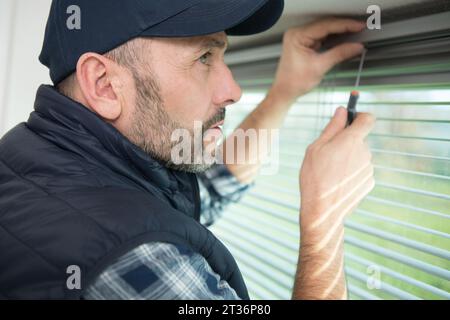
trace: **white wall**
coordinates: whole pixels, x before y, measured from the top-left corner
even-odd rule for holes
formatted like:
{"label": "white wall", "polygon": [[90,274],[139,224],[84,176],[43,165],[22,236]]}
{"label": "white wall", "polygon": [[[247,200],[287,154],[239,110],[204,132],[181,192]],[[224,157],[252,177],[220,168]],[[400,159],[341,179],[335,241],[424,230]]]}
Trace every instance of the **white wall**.
{"label": "white wall", "polygon": [[50,6],[51,0],[0,0],[0,136],[20,122],[26,121],[29,114],[33,109],[33,105],[37,88],[41,83],[51,83],[48,73],[48,69],[39,62],[38,58],[43,41],[45,26]]}

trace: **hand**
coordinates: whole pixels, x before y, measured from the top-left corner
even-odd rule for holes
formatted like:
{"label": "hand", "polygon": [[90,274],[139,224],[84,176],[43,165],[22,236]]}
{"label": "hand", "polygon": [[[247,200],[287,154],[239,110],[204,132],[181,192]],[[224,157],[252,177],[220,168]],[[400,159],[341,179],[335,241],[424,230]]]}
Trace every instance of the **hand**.
{"label": "hand", "polygon": [[353,57],[361,53],[364,48],[361,43],[347,43],[339,45],[322,53],[316,51],[321,48],[321,43],[329,34],[337,34],[349,32],[358,32],[363,30],[365,26],[364,22],[349,19],[327,18],[302,27],[292,28],[285,32],[283,39],[283,46],[282,53],[273,85],[271,90],[273,94],[287,101],[293,101],[301,95],[306,93],[319,84],[325,74],[338,63]]}
{"label": "hand", "polygon": [[365,138],[373,128],[375,119],[370,113],[359,113],[351,126],[346,128],[347,110],[340,106],[331,120],[318,139],[308,147],[305,156],[300,173],[301,211],[301,227],[302,233],[314,234],[317,238],[324,238],[325,233],[331,236],[332,231],[343,225],[345,216],[355,209],[358,204],[374,187],[373,169],[371,153],[367,144]]}

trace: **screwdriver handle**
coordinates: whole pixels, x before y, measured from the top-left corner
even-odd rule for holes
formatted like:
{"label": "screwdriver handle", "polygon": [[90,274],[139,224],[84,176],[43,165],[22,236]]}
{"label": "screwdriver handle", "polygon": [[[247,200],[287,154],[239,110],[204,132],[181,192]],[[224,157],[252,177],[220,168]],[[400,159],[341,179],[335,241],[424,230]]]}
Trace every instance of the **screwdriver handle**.
{"label": "screwdriver handle", "polygon": [[347,107],[347,113],[348,111],[347,120],[347,126],[351,125],[354,120],[355,119],[357,114],[356,107],[359,96],[359,92],[355,90],[351,92]]}

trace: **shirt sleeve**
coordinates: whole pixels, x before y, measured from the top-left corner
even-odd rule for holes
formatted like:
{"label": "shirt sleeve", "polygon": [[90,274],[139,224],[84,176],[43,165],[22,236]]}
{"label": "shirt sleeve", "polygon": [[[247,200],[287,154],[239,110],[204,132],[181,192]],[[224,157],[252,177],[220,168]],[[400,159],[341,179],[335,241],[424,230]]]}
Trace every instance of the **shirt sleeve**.
{"label": "shirt sleeve", "polygon": [[182,246],[159,242],[155,242],[142,245],[123,256],[100,275],[86,290],[83,298],[90,300],[182,300],[236,300],[240,299],[233,288],[217,274],[211,268],[203,256]]}
{"label": "shirt sleeve", "polygon": [[201,209],[200,222],[206,226],[209,226],[216,222],[221,216],[226,206],[234,202],[238,202],[242,197],[254,184],[254,182],[247,184],[241,183],[228,169],[225,164],[216,164],[204,172],[197,175],[200,193]]}

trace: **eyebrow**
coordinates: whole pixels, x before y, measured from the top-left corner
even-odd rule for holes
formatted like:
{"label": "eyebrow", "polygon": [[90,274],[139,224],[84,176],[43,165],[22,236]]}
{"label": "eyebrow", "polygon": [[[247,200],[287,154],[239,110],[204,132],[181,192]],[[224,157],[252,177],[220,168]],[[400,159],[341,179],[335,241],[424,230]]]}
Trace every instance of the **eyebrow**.
{"label": "eyebrow", "polygon": [[206,49],[210,49],[214,48],[225,49],[228,47],[228,41],[223,41],[216,38],[204,38],[199,42],[198,47],[199,48],[198,52],[202,51]]}

